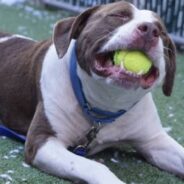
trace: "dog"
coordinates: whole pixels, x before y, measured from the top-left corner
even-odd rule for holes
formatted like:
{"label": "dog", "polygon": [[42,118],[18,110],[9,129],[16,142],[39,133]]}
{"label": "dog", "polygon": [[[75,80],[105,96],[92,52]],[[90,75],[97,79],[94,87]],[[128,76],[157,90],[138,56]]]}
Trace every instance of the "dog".
{"label": "dog", "polygon": [[[128,143],[150,163],[161,169],[174,174],[180,177],[184,177],[184,148],[169,136],[162,127],[151,93],[156,86],[161,85],[165,95],[170,96],[173,88],[176,66],[176,49],[166,30],[165,26],[157,14],[147,10],[140,10],[128,2],[120,1],[111,4],[96,6],[85,11],[76,17],[67,18],[56,23],[51,39],[39,42],[17,35],[12,35],[5,33],[0,33],[0,118],[5,126],[18,133],[26,135],[25,152],[25,161],[43,171],[62,178],[84,181],[90,184],[123,184],[124,182],[117,177],[103,164],[89,159],[75,153],[80,152],[88,155],[92,155],[114,145],[119,146]],[[113,53],[118,50],[139,50],[148,56],[152,62],[152,67],[146,75],[135,74],[113,63]]]}

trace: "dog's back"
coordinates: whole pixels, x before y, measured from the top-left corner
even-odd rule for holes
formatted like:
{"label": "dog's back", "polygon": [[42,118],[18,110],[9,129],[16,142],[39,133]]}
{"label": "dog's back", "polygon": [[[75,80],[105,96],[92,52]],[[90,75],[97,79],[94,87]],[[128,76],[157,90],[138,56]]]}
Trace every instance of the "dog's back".
{"label": "dog's back", "polygon": [[0,118],[8,127],[21,133],[26,134],[28,128],[35,111],[35,109],[38,97],[37,88],[38,82],[34,82],[38,80],[38,72],[41,68],[42,62],[44,55],[50,44],[50,41],[36,42],[32,40],[16,35],[12,35],[5,33],[0,33]]}

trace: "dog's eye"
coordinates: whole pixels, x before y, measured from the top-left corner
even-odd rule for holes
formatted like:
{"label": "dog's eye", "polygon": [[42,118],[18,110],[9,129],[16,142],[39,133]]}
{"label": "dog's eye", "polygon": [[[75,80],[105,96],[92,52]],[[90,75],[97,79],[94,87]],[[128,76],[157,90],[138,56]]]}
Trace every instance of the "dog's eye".
{"label": "dog's eye", "polygon": [[130,18],[130,14],[127,12],[121,12],[119,13],[114,13],[109,15],[110,17],[119,18],[123,20],[124,21],[128,21]]}

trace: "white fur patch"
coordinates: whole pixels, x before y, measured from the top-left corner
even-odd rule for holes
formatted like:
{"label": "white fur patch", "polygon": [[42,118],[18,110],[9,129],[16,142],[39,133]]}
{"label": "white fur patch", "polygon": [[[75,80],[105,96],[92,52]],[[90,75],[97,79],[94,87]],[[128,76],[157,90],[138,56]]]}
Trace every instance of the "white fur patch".
{"label": "white fur patch", "polygon": [[13,38],[13,36],[6,36],[8,37],[4,37],[0,38],[0,43],[6,42],[7,41]]}
{"label": "white fur patch", "polygon": [[17,34],[16,34],[14,35],[13,36],[13,37],[25,39],[33,41],[36,41],[32,39],[32,38],[21,35]]}
{"label": "white fur patch", "polygon": [[6,42],[12,39],[16,38],[20,38],[29,40],[34,41],[33,39],[28,37],[16,34],[15,35],[9,36],[4,37],[0,38],[0,43]]}
{"label": "white fur patch", "polygon": [[[40,83],[44,106],[46,115],[53,129],[57,134],[58,138],[67,145],[71,145],[76,143],[81,137],[85,135],[85,131],[90,127],[90,123],[86,121],[76,99],[71,85],[69,73],[69,68],[68,64],[69,60],[69,54],[65,55],[63,59],[59,59],[56,52],[55,46],[51,44],[51,46],[46,54],[43,64]],[[70,48],[68,52],[70,54]],[[78,129],[75,128],[78,127]]]}

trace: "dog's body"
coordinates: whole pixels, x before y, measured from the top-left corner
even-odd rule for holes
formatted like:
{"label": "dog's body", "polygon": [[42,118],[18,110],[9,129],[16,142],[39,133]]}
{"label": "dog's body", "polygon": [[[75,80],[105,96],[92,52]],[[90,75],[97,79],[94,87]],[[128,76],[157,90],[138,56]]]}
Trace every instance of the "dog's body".
{"label": "dog's body", "polygon": [[[79,145],[86,141],[86,134],[90,131],[92,124],[84,115],[72,88],[69,71],[71,51],[75,44],[78,61],[77,72],[81,82],[86,99],[91,106],[114,112],[124,108],[127,112],[110,124],[102,125],[96,136],[90,143],[88,147],[88,154],[93,154],[113,145],[120,145],[124,142],[128,142],[151,163],[162,169],[184,177],[184,149],[169,136],[165,132],[162,127],[150,91],[164,80],[163,90],[166,95],[171,94],[175,70],[175,50],[159,18],[150,11],[138,10],[128,3],[120,2],[109,5],[92,8],[75,18],[70,18],[57,24],[54,31],[53,41],[38,42],[18,36],[0,33],[0,118],[6,126],[20,133],[27,134],[25,157],[27,162],[47,172],[57,176],[73,179],[75,178],[83,180],[90,184],[119,184],[123,183],[103,165],[83,157],[78,156],[66,149],[70,147]],[[111,64],[104,53],[126,48],[142,50],[152,59],[154,67],[148,76],[134,76]],[[108,61],[108,65],[104,64],[104,58]]]}

